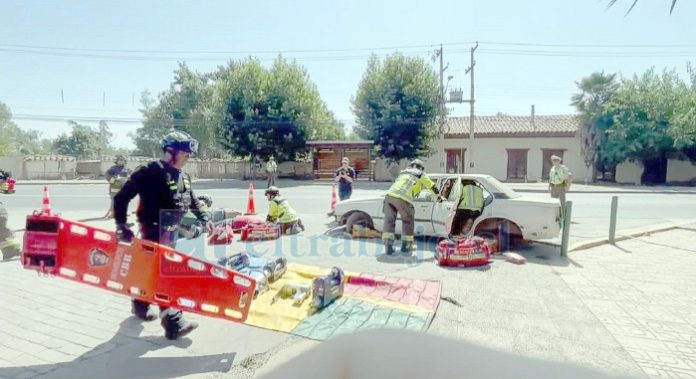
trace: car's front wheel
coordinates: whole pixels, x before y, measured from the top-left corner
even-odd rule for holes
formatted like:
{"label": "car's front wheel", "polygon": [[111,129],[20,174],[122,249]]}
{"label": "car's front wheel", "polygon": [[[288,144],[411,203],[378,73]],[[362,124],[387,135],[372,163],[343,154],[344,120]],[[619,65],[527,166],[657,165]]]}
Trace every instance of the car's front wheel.
{"label": "car's front wheel", "polygon": [[373,220],[369,215],[363,212],[354,212],[349,215],[346,219],[345,223],[346,227],[346,233],[352,233],[353,226],[357,225],[371,229],[375,229]]}

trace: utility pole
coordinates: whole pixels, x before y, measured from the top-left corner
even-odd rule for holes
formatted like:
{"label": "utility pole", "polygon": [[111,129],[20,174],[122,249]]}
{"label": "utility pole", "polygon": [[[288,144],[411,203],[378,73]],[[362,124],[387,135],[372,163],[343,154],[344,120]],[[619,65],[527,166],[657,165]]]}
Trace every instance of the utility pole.
{"label": "utility pole", "polygon": [[474,105],[475,101],[474,90],[474,70],[475,64],[474,53],[478,46],[478,41],[476,44],[472,49],[471,47],[470,66],[466,69],[466,73],[470,73],[470,98],[467,102],[469,103],[470,107],[469,149],[469,164],[470,168],[474,168],[473,152],[474,140],[474,126],[475,122],[474,117]]}
{"label": "utility pole", "polygon": [[[443,49],[443,45],[441,44],[439,49],[434,50],[432,59],[435,61],[435,59],[439,58],[439,69],[440,83],[441,103],[440,105],[444,114],[444,110],[446,101],[445,94],[444,73],[450,64],[444,65]],[[444,142],[444,128],[446,121],[445,117],[443,116],[439,123],[438,132],[438,138],[442,144]],[[444,145],[439,150],[439,166],[441,170],[444,169],[444,161],[443,157]]]}

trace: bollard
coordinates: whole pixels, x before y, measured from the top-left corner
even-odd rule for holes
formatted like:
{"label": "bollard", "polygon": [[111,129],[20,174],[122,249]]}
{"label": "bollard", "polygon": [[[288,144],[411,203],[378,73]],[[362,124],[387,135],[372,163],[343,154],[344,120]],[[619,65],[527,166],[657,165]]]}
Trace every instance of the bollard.
{"label": "bollard", "polygon": [[569,240],[569,234],[571,222],[572,212],[572,201],[566,201],[563,207],[562,230],[561,253],[561,257],[567,257],[568,248]]}
{"label": "bollard", "polygon": [[613,245],[615,244],[615,238],[616,228],[617,216],[618,200],[618,196],[612,196],[611,209],[610,221],[609,232],[609,243]]}

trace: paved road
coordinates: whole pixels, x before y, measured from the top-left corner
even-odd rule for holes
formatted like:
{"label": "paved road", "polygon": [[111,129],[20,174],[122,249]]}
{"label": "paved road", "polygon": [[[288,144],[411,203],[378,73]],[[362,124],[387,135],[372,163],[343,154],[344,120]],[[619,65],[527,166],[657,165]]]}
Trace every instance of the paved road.
{"label": "paved road", "polygon": [[[573,224],[571,228],[571,243],[608,236],[611,196],[619,195],[619,206],[617,232],[619,234],[638,228],[669,222],[693,221],[696,211],[696,193],[638,193],[627,191],[620,191],[615,194],[590,192],[572,193],[567,197],[573,201]],[[52,185],[50,189],[54,210],[60,212],[69,217],[77,211],[83,218],[97,218],[104,214],[108,206],[108,198],[106,194],[106,185]],[[301,215],[311,234],[319,234],[326,230],[327,225],[331,220],[325,216],[330,207],[331,191],[328,186],[303,183],[299,186],[287,187],[282,189],[283,196],[290,200],[293,206]],[[215,206],[245,210],[248,192],[241,181],[229,186],[234,188],[220,188],[221,184],[214,182],[195,183],[196,192],[209,194],[214,198]],[[16,228],[21,228],[23,223],[22,216],[41,206],[42,186],[25,186],[21,192],[13,195],[5,195],[0,198],[9,208],[12,215],[11,225]],[[267,204],[262,189],[256,189],[256,211],[263,215],[267,210]],[[368,197],[381,193],[379,189],[355,189],[353,198]],[[547,198],[546,193],[523,193],[523,195],[535,198]]]}
{"label": "paved road", "polygon": [[[695,373],[693,352],[694,326],[687,316],[696,312],[691,292],[696,287],[692,247],[696,242],[695,232],[682,231],[619,244],[625,250],[604,247],[572,254],[568,260],[560,258],[556,248],[535,244],[520,252],[530,260],[526,266],[516,266],[497,259],[488,269],[448,270],[432,264],[432,247],[420,243],[417,259],[409,262],[386,262],[374,256],[381,253],[380,243],[319,237],[330,220],[326,215],[330,201],[330,187],[306,185],[283,189],[284,194],[301,213],[310,231],[302,235],[256,244],[233,243],[229,249],[285,254],[290,261],[327,267],[337,264],[346,270],[443,281],[443,296],[453,298],[460,306],[443,301],[429,332],[474,342],[501,351],[636,377],[686,377]],[[0,377],[33,377],[45,372],[47,377],[119,377],[113,367],[128,368],[127,374],[159,378],[188,375],[199,378],[222,377],[233,365],[230,377],[247,377],[256,370],[269,370],[276,363],[317,344],[313,341],[260,329],[200,317],[202,327],[191,337],[174,344],[163,339],[157,323],[140,324],[129,317],[127,299],[63,280],[40,278],[34,273],[23,270],[16,260],[0,264],[0,275],[6,284],[0,294]],[[621,194],[621,229],[689,218],[694,212],[693,195]],[[53,208],[76,220],[102,216],[107,206],[104,186],[51,186]],[[611,194],[572,194],[577,206],[575,231],[599,235],[603,233],[601,211],[607,213]],[[11,225],[21,228],[24,214],[40,206],[41,186],[2,198],[13,214]],[[212,194],[218,206],[245,208],[247,192],[243,189],[211,188],[198,192]],[[257,211],[263,214],[268,209],[260,191],[256,191]],[[355,197],[372,196],[375,190],[356,190]],[[655,263],[668,262],[668,266],[654,272],[651,268]],[[111,221],[95,221],[95,225],[113,229]],[[671,307],[661,313],[651,303]],[[632,308],[615,309],[630,299]],[[207,257],[225,252],[205,250]],[[631,339],[630,333],[643,333],[642,337]]]}

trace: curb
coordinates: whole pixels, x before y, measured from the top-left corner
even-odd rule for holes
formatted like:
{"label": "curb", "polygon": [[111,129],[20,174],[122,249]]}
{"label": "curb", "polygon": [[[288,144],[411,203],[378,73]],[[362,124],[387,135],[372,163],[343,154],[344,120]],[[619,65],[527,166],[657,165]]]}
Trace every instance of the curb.
{"label": "curb", "polygon": [[[686,228],[687,225],[694,225],[693,221],[688,222],[678,223],[668,223],[652,227],[636,229],[616,236],[615,242],[619,242],[651,234],[677,229],[696,230],[696,228]],[[596,238],[574,244],[569,246],[568,252],[584,250],[604,245],[609,243],[608,237],[606,238]],[[534,240],[533,243],[560,248],[560,243]]]}
{"label": "curb", "polygon": [[[647,235],[676,229],[680,229],[688,225],[695,224],[691,221],[689,222],[664,224],[654,227],[637,229],[628,233],[621,234],[620,236],[616,236],[615,242],[619,242]],[[582,242],[569,247],[568,251],[578,251],[600,246],[605,244],[609,244],[608,238],[601,238]]]}

